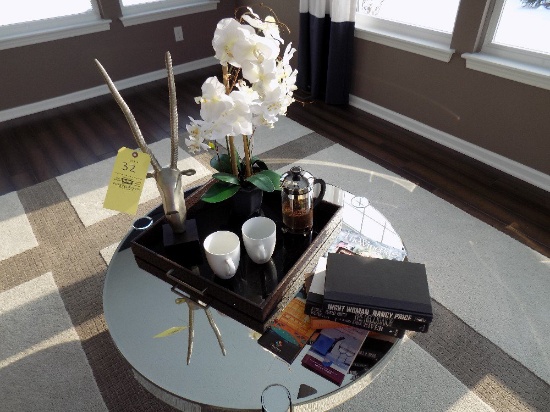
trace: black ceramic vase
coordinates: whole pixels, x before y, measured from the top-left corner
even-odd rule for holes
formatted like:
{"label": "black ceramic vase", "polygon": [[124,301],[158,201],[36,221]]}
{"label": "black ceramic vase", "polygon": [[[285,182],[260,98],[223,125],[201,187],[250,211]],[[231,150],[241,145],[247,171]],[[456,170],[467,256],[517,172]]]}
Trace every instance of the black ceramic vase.
{"label": "black ceramic vase", "polygon": [[263,197],[263,191],[255,186],[251,185],[249,186],[242,186],[238,192],[230,198],[231,204],[231,210],[230,215],[233,222],[237,224],[241,224],[251,217],[260,215]]}

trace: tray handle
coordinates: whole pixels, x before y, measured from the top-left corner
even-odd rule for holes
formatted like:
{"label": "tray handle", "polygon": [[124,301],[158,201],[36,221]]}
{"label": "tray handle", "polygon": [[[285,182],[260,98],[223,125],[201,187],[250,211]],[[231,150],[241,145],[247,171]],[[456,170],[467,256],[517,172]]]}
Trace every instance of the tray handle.
{"label": "tray handle", "polygon": [[[190,290],[201,298],[205,298],[204,294],[208,288],[206,286],[202,291],[193,287],[172,275],[175,269],[171,269],[166,272],[166,277],[180,285]],[[191,297],[186,291],[181,291],[177,289],[177,285],[173,285],[171,289],[174,293],[181,295],[185,297]]]}

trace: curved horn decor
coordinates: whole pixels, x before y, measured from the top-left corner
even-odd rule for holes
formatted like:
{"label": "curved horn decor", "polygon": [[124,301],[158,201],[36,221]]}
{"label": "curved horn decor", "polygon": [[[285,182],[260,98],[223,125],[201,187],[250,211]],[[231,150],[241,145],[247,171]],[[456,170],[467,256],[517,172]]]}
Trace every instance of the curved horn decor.
{"label": "curved horn decor", "polygon": [[169,92],[170,114],[171,138],[171,160],[170,167],[177,170],[179,136],[178,125],[178,118],[177,107],[176,90],[174,76],[173,72],[171,55],[168,51],[165,57],[165,61],[167,72]]}
{"label": "curved horn decor", "polygon": [[171,154],[170,166],[162,167],[145,141],[138,124],[134,116],[106,71],[97,59],[95,61],[112,95],[124,114],[129,124],[136,142],[141,150],[150,156],[157,187],[161,196],[166,220],[176,234],[185,232],[186,210],[182,181],[184,176],[195,174],[196,170],[190,169],[182,172],[177,168],[178,154],[178,123],[177,104],[174,77],[172,67],[171,55],[167,51],[165,59],[166,67],[168,74],[168,83],[170,96]]}

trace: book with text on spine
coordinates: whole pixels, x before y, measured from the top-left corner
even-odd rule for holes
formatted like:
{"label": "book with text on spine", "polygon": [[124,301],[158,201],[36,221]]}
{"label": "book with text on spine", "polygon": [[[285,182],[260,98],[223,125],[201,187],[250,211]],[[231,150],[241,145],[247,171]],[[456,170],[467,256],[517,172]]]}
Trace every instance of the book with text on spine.
{"label": "book with text on spine", "polygon": [[[373,322],[359,322],[355,324],[351,321],[345,318],[335,316],[334,318],[328,315],[319,308],[311,308],[310,315],[310,319],[317,318],[324,319],[328,321],[337,322],[340,326],[338,327],[354,327],[359,328],[393,337],[399,338],[403,337],[405,333],[405,329],[397,328],[379,321]],[[316,322],[311,321],[311,327],[317,327]]]}
{"label": "book with text on spine", "polygon": [[391,319],[371,315],[357,314],[352,312],[332,311],[323,311],[322,306],[324,298],[324,289],[326,262],[326,258],[322,256],[319,261],[311,280],[306,300],[305,312],[312,316],[312,326],[316,328],[315,318],[320,318],[354,327],[358,327],[396,337],[403,337],[405,329],[420,332],[428,332],[429,323]]}
{"label": "book with text on spine", "polygon": [[322,308],[323,312],[344,313],[350,313],[361,316],[372,316],[397,321],[412,321],[422,323],[431,323],[433,315],[425,265],[411,262],[372,258],[362,256],[333,253],[328,253],[327,260]]}
{"label": "book with text on spine", "polygon": [[351,327],[351,325],[346,324],[331,320],[326,319],[312,315],[310,315],[310,324],[312,328],[319,329],[337,328],[344,327]]}

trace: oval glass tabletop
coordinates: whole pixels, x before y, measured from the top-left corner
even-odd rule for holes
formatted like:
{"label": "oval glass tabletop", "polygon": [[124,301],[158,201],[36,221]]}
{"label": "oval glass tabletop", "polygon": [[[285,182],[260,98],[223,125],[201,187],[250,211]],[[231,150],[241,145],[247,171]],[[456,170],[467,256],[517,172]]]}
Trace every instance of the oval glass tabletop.
{"label": "oval glass tabletop", "polygon": [[[295,411],[307,405],[308,410],[325,409],[340,403],[358,393],[377,376],[394,354],[402,340],[398,339],[384,356],[372,366],[347,375],[340,386],[303,367],[301,361],[310,346],[305,346],[293,362],[288,364],[258,344],[259,333],[212,308],[207,311],[203,308],[188,304],[172,291],[168,284],[138,267],[131,249],[127,247],[129,238],[133,235],[131,231],[114,254],[106,274],[103,298],[105,316],[109,331],[118,349],[136,372],[136,378],[148,389],[168,403],[183,409],[187,403],[197,404],[206,409],[213,408],[245,410],[260,410],[262,391],[274,383],[288,388]],[[389,222],[363,197],[359,197],[328,184],[324,200],[343,206],[342,229],[361,234],[370,241],[366,246],[374,257],[388,257],[402,260],[407,255],[402,241]],[[189,310],[193,311],[194,332],[191,356],[188,360]],[[165,336],[155,337],[164,332]]]}

